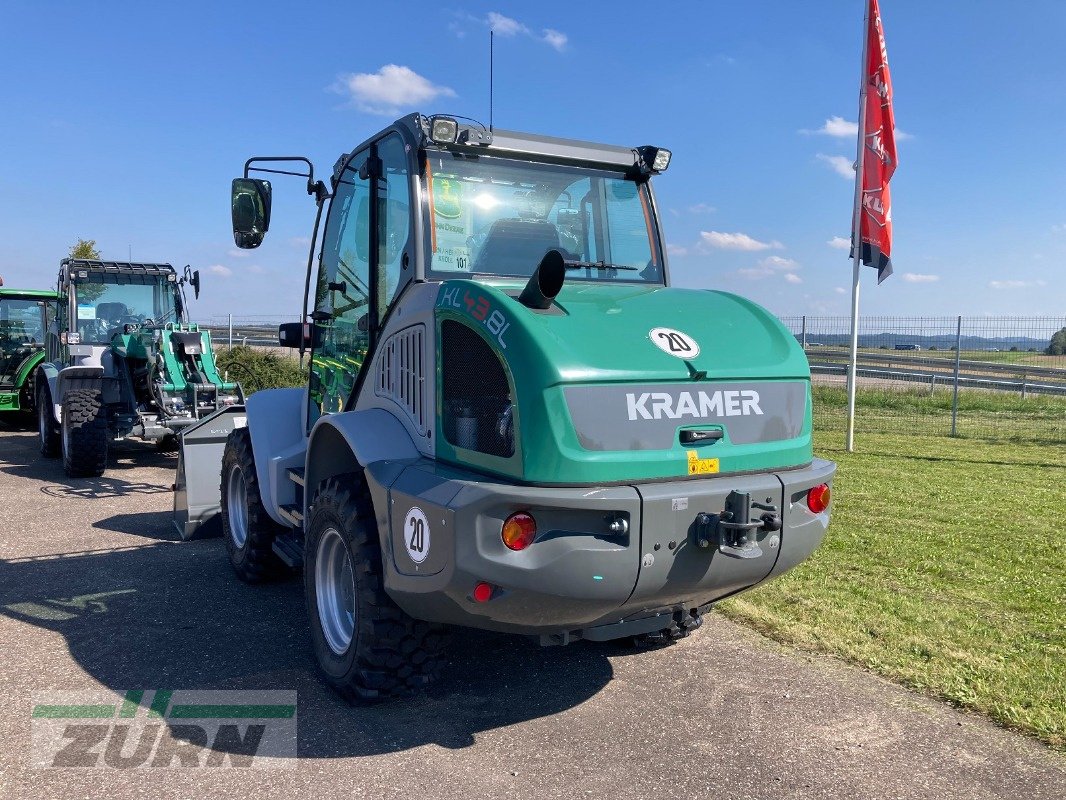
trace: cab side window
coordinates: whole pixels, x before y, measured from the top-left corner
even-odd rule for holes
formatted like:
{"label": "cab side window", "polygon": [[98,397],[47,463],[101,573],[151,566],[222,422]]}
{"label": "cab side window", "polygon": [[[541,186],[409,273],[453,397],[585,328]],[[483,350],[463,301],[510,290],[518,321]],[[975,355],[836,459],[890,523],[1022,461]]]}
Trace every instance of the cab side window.
{"label": "cab side window", "polygon": [[378,296],[378,319],[383,322],[388,307],[396,297],[407,276],[403,266],[403,259],[410,235],[409,179],[406,155],[403,142],[399,135],[391,134],[378,143],[377,150],[383,169],[383,184],[379,186],[379,269],[383,279]]}

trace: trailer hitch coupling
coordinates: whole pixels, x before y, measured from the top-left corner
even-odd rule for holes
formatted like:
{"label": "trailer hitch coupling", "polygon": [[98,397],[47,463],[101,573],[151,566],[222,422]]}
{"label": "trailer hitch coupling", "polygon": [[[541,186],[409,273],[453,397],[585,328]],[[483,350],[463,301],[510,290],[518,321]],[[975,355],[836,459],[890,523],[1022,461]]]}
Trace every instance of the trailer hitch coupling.
{"label": "trailer hitch coupling", "polygon": [[[739,558],[758,558],[764,554],[758,540],[758,531],[773,533],[781,530],[782,522],[776,505],[753,502],[749,493],[738,492],[734,490],[727,496],[724,510],[719,514],[701,513],[697,515],[694,526],[695,545],[702,549],[708,549],[716,543],[720,553]],[[764,513],[752,520],[752,509]]]}

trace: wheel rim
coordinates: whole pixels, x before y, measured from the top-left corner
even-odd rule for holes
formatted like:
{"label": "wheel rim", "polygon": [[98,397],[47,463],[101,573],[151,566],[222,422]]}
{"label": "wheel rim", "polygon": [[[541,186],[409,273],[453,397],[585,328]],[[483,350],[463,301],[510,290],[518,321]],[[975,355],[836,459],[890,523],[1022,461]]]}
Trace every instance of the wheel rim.
{"label": "wheel rim", "polygon": [[342,655],[348,650],[354,634],[355,622],[354,604],[355,598],[354,576],[349,552],[342,536],[335,528],[329,528],[323,534],[319,544],[316,558],[315,579],[318,612],[320,624],[328,645],[335,654]]}
{"label": "wheel rim", "polygon": [[49,411],[47,402],[48,398],[42,396],[38,405],[38,412],[39,434],[40,440],[42,444],[47,443],[49,430]]}
{"label": "wheel rim", "polygon": [[246,542],[248,534],[247,491],[247,482],[242,469],[239,465],[235,465],[230,471],[227,482],[227,507],[230,536],[237,548],[242,548]]}

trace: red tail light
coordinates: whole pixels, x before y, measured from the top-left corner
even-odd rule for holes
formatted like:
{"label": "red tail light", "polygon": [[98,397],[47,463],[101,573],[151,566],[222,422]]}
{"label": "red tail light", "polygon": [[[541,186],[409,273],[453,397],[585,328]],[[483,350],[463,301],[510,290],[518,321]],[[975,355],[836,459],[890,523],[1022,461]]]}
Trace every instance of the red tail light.
{"label": "red tail light", "polygon": [[511,550],[520,551],[528,547],[533,541],[536,535],[536,522],[532,516],[524,512],[518,512],[507,518],[502,526],[501,535],[504,544]]}
{"label": "red tail light", "polygon": [[475,585],[472,594],[474,600],[479,603],[484,603],[489,601],[492,597],[494,593],[494,588],[491,584],[482,581]]}
{"label": "red tail light", "polygon": [[813,513],[818,514],[823,512],[829,507],[831,499],[831,490],[829,484],[821,484],[810,489],[807,495],[807,503],[808,507]]}

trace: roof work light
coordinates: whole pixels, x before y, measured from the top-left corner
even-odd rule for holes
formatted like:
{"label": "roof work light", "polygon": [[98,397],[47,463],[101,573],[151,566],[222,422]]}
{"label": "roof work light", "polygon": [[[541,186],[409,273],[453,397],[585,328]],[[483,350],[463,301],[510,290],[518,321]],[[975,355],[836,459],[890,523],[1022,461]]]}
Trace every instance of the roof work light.
{"label": "roof work light", "polygon": [[458,124],[456,120],[452,118],[440,116],[435,116],[430,119],[430,139],[437,144],[450,144],[455,143],[458,133]]}

